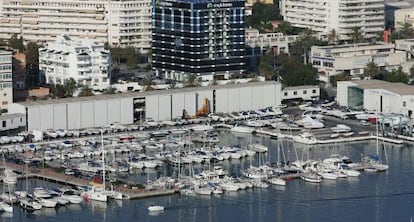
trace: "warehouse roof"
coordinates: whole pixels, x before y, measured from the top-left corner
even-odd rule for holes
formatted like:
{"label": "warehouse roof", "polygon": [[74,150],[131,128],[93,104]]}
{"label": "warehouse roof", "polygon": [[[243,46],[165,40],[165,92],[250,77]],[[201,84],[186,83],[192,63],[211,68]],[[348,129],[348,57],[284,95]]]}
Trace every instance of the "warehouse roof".
{"label": "warehouse roof", "polygon": [[402,95],[414,95],[414,86],[405,84],[403,83],[397,83],[389,82],[378,80],[353,80],[355,81],[350,81],[358,85],[359,88],[366,89],[382,89]]}
{"label": "warehouse roof", "polygon": [[173,89],[161,90],[150,91],[140,92],[129,92],[114,94],[106,94],[84,97],[76,97],[56,99],[44,100],[33,101],[18,103],[26,107],[53,104],[66,103],[86,101],[91,101],[111,99],[116,99],[132,97],[141,97],[153,95],[158,95],[176,93],[200,91],[231,88],[236,88],[253,86],[261,86],[281,84],[275,81],[267,81],[265,82],[254,82],[234,84],[219,85],[215,85],[203,87],[193,87]]}

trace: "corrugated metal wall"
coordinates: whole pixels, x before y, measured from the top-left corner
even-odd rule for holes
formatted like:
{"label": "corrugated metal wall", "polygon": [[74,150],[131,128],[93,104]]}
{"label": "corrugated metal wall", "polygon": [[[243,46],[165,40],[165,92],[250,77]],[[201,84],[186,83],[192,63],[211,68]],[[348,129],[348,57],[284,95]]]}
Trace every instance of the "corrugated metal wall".
{"label": "corrugated metal wall", "polygon": [[[203,106],[206,98],[208,98],[210,105],[210,112],[214,111],[214,103],[216,113],[249,110],[263,108],[269,106],[279,105],[281,101],[281,84],[270,84],[268,85],[241,85],[237,87],[213,89],[205,89],[198,91],[192,91],[178,92],[161,94],[142,96],[145,97],[145,107],[146,117],[156,120],[165,120],[182,116],[183,109],[186,109],[190,116],[194,116]],[[39,129],[74,129],[107,126],[112,123],[117,123],[128,124],[133,123],[133,99],[134,97],[129,97],[84,101],[40,105],[36,106],[28,106],[28,130]],[[17,106],[16,110],[23,110]],[[213,95],[215,90],[215,98]]]}

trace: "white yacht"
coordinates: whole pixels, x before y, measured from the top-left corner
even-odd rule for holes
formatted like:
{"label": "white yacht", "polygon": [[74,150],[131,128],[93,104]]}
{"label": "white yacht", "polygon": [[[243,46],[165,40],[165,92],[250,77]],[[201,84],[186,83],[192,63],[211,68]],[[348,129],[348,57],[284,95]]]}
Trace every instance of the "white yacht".
{"label": "white yacht", "polygon": [[83,200],[83,198],[81,196],[77,195],[76,194],[74,190],[70,189],[66,190],[63,190],[62,194],[61,192],[61,197],[66,200],[73,204],[78,204],[82,202]]}
{"label": "white yacht", "polygon": [[236,124],[235,126],[231,128],[231,132],[242,133],[248,133],[250,134],[254,132],[254,129],[251,128],[246,126],[241,126]]}
{"label": "white yacht", "polygon": [[88,187],[88,189],[86,191],[82,192],[80,196],[84,198],[85,199],[90,200],[94,200],[103,202],[107,202],[108,198],[108,197],[102,189],[92,186],[93,187]]}
{"label": "white yacht", "polygon": [[3,175],[3,179],[4,183],[9,184],[16,184],[17,182],[17,174],[15,173],[10,169],[6,169],[8,168],[4,169]]}
{"label": "white yacht", "polygon": [[1,202],[0,203],[0,211],[12,213],[13,211],[13,206],[10,204],[3,201]]}
{"label": "white yacht", "polygon": [[294,141],[300,143],[304,144],[313,145],[318,143],[317,139],[310,133],[308,132],[303,132],[303,133],[296,135],[292,137]]}

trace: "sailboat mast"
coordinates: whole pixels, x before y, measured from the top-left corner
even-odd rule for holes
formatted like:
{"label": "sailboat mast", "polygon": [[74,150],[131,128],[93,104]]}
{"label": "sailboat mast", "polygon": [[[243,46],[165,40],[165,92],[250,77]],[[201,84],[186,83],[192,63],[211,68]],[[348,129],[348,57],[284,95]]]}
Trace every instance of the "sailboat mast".
{"label": "sailboat mast", "polygon": [[376,111],[376,152],[378,156],[379,154],[379,147],[378,149],[379,145],[379,140],[378,136],[379,137],[378,122],[378,111]]}
{"label": "sailboat mast", "polygon": [[105,191],[105,159],[104,144],[103,135],[103,131],[101,128],[101,150],[102,154],[103,170],[103,188]]}

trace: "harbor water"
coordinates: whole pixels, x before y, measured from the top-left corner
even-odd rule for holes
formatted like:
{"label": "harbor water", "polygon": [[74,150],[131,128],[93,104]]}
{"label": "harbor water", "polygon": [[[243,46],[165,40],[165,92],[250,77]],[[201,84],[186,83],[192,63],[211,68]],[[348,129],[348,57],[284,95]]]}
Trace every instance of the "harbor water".
{"label": "harbor water", "polygon": [[[389,171],[378,173],[372,173],[362,172],[360,176],[355,178],[342,178],[332,181],[326,180],[319,184],[308,183],[298,179],[289,181],[285,187],[277,186],[271,186],[267,188],[255,188],[241,191],[209,196],[185,196],[175,195],[134,200],[112,201],[107,203],[93,202],[85,202],[79,205],[70,205],[53,209],[43,209],[37,212],[29,213],[16,206],[12,215],[2,213],[0,221],[89,221],[180,221],[184,222],[193,221],[253,221],[257,222],[274,221],[357,221],[410,221],[414,214],[414,145],[410,144],[399,145],[385,144],[379,143],[379,153],[383,161],[387,159],[390,166]],[[255,158],[219,163],[234,176],[240,176],[240,169],[250,165],[257,165],[266,161],[274,162],[278,160],[285,162],[300,159],[312,159],[319,160],[329,157],[333,152],[348,156],[355,161],[359,161],[362,154],[377,153],[377,147],[375,141],[357,143],[310,146],[295,144],[289,141],[279,141],[266,137],[257,137],[231,134],[227,132],[220,132],[220,139],[222,144],[239,144],[243,146],[250,142],[258,142],[270,147],[269,153],[260,156],[256,154]],[[176,175],[178,171],[166,166],[155,171],[149,172],[139,172],[129,178],[138,182],[154,179],[159,176]],[[61,186],[46,181],[30,179],[28,183],[29,190],[37,186],[50,187],[56,187]],[[165,206],[165,210],[156,214],[149,213],[147,207],[153,204]],[[25,189],[26,185],[24,179],[11,189]],[[208,167],[206,165],[194,166],[196,172]]]}

